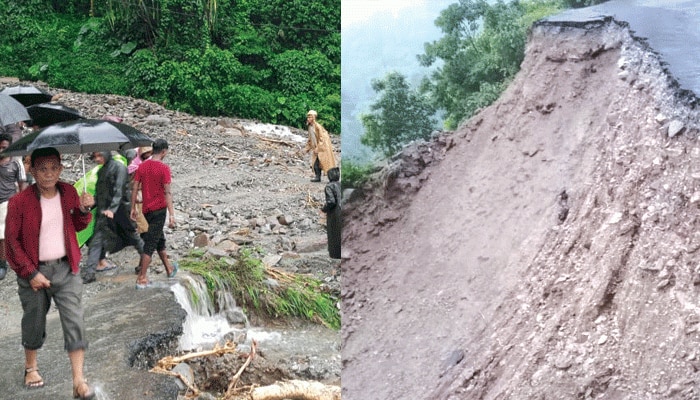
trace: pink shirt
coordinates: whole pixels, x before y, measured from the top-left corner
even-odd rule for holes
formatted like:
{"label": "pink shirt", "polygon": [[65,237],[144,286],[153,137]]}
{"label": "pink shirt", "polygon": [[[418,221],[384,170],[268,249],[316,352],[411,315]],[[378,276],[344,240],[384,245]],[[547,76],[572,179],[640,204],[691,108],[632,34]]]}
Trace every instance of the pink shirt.
{"label": "pink shirt", "polygon": [[39,235],[39,243],[43,244],[39,248],[39,261],[55,260],[66,256],[66,251],[63,231],[64,229],[63,216],[60,199],[61,195],[57,192],[53,198],[49,199],[41,197],[40,201],[42,216]]}
{"label": "pink shirt", "polygon": [[128,170],[128,174],[133,174],[137,170],[139,166],[142,162],[141,158],[137,155],[131,162],[128,166],[127,168]]}

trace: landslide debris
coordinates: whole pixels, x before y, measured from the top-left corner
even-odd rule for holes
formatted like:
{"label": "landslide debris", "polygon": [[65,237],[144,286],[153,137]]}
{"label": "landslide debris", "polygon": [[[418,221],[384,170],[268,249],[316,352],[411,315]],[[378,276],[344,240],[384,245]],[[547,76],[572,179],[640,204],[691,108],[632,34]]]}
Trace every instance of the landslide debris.
{"label": "landslide debris", "polygon": [[699,398],[700,339],[699,254],[700,150],[695,96],[680,89],[652,49],[623,23],[607,18],[576,24],[539,23],[531,30],[522,69],[498,101],[480,112],[456,131],[441,135],[438,141],[410,146],[345,208],[343,282],[343,395],[344,399],[449,399]]}

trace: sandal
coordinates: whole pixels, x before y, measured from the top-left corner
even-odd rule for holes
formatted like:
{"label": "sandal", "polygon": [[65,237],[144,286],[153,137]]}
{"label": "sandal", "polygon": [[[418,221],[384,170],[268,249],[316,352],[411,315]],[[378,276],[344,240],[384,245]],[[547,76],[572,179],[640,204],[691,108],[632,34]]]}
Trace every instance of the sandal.
{"label": "sandal", "polygon": [[172,264],[173,268],[172,272],[168,274],[167,273],[168,278],[174,278],[176,275],[179,269],[179,265],[177,262],[173,262]]}
{"label": "sandal", "polygon": [[150,281],[148,281],[144,283],[140,282],[137,282],[135,287],[138,290],[150,288],[152,285]]}
{"label": "sandal", "polygon": [[[86,380],[81,381],[79,384],[74,386],[73,391],[73,398],[77,399],[86,400],[94,399],[95,397],[95,393],[93,389],[88,384]],[[82,393],[83,394],[79,393],[78,388],[85,387],[83,386],[87,387],[87,390]]]}
{"label": "sandal", "polygon": [[103,272],[113,270],[117,268],[117,265],[111,261],[106,261],[106,266],[103,268],[96,268],[96,271],[99,272]]}
{"label": "sandal", "polygon": [[36,389],[44,387],[45,382],[44,384],[43,377],[42,379],[40,375],[38,380],[28,382],[27,383],[26,378],[29,373],[36,372],[38,376],[39,372],[39,371],[38,367],[34,367],[30,368],[26,368],[24,372],[24,376],[25,380],[24,384],[27,389]]}

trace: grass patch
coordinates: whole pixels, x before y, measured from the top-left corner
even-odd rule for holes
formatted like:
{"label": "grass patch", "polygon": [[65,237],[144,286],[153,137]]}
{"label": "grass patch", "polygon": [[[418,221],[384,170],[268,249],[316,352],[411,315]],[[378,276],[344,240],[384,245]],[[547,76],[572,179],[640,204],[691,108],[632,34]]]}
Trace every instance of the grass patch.
{"label": "grass patch", "polygon": [[299,317],[319,323],[336,330],[340,328],[340,315],[337,306],[338,299],[318,280],[307,275],[295,274],[265,266],[261,260],[259,252],[250,248],[242,248],[236,258],[210,256],[199,250],[194,251],[188,256],[180,260],[180,266],[192,273],[199,275],[205,280],[209,294],[213,298],[216,290],[225,290],[232,293],[237,303],[248,312],[261,313],[273,318],[286,317]]}

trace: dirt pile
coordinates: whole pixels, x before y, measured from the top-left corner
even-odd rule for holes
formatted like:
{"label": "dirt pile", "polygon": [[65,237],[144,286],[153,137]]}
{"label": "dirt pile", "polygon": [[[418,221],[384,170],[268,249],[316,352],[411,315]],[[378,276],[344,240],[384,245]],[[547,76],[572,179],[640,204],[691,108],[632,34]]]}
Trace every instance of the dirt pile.
{"label": "dirt pile", "polygon": [[[438,143],[412,147],[345,209],[343,282],[343,395],[345,399],[510,398],[697,398],[700,332],[698,249],[700,245],[698,206],[700,199],[700,153],[695,98],[680,90],[644,41],[633,37],[626,25],[607,18],[580,24],[539,24],[532,29],[521,71],[501,98],[454,133],[444,134]],[[424,170],[404,174],[402,164],[425,166]],[[416,163],[416,151],[431,161]]]}

